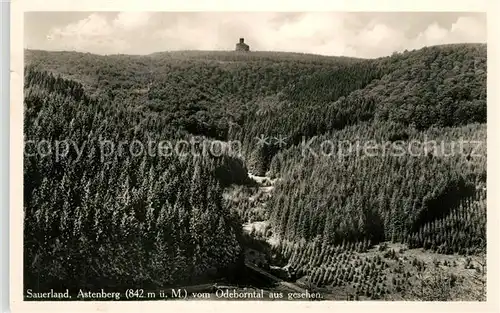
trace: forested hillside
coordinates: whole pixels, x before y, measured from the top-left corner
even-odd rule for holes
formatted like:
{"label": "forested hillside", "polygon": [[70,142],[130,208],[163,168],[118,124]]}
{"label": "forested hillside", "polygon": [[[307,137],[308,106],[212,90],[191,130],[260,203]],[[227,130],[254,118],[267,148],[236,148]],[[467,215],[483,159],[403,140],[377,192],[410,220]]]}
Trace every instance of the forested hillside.
{"label": "forested hillside", "polygon": [[[160,116],[129,112],[116,103],[89,99],[79,84],[28,69],[25,76],[25,137],[33,143],[48,142],[51,153],[37,153],[34,145],[27,145],[24,162],[25,252],[25,282],[29,288],[37,289],[41,281],[44,287],[80,288],[85,287],[123,287],[138,284],[153,286],[186,283],[224,271],[238,260],[240,249],[237,238],[241,232],[241,225],[222,202],[222,186],[228,179],[218,173],[225,168],[237,170],[231,155],[224,155],[218,158],[202,158],[187,154],[183,157],[172,155],[132,157],[128,152],[105,154],[101,140],[113,140],[125,142],[143,142],[177,137],[175,129],[166,127]],[[55,155],[56,141],[68,141],[68,154]]]}
{"label": "forested hillside", "polygon": [[[414,149],[413,155],[400,153],[407,143],[420,138],[418,131],[410,135],[406,141],[400,141],[398,145],[387,145],[385,151],[380,146],[376,155],[368,155],[362,150],[354,151],[354,139],[361,141],[382,138],[391,133],[390,127],[380,124],[376,126],[359,124],[331,134],[312,139],[311,150],[296,146],[278,154],[271,164],[271,174],[281,178],[270,202],[273,222],[278,225],[276,230],[283,238],[312,239],[320,235],[331,244],[346,241],[370,240],[374,243],[386,240],[405,242],[409,235],[425,224],[440,218],[458,205],[461,200],[478,195],[475,189],[485,185],[486,171],[485,145],[475,153],[479,156],[469,156],[474,146],[465,146],[463,153],[458,153],[458,139],[462,138],[472,142],[485,138],[486,128],[482,125],[473,124],[463,127],[440,129],[439,136],[432,136],[433,129],[421,134],[435,141],[436,145]],[[343,151],[328,150],[328,154],[321,154],[319,144],[325,140],[339,142],[351,137],[353,148],[350,152],[345,145]],[[484,238],[485,230],[483,220],[480,230],[477,238]],[[477,234],[468,232],[469,239]],[[469,248],[478,247],[476,241]],[[439,155],[440,151],[447,155]]]}
{"label": "forested hillside", "polygon": [[[25,157],[25,283],[35,287],[40,276],[55,286],[71,281],[75,286],[84,281],[93,286],[124,286],[129,282],[160,286],[228,275],[239,266],[245,247],[241,227],[244,222],[264,221],[269,225],[263,236],[274,240],[273,252],[297,273],[311,277],[316,284],[341,286],[355,283],[350,273],[334,275],[332,262],[343,250],[363,252],[376,244],[391,242],[444,254],[476,255],[486,250],[486,45],[460,44],[424,48],[377,59],[359,59],[288,53],[255,52],[245,53],[189,51],[136,56],[121,55],[101,56],[72,52],[26,51],[25,88],[25,140],[42,141],[70,140],[75,143],[63,159],[33,153]],[[186,140],[194,138],[241,143],[241,151],[228,151],[220,155],[159,155],[102,154],[102,139],[114,142]],[[227,201],[222,197],[227,188],[255,188],[247,172],[277,179],[256,215],[253,201]],[[373,285],[352,288],[370,298],[380,298],[396,289],[378,287]],[[377,142],[377,152],[370,156],[358,143]],[[344,258],[354,274],[364,262]],[[374,267],[384,266],[373,258]],[[76,147],[84,147],[82,155]]]}

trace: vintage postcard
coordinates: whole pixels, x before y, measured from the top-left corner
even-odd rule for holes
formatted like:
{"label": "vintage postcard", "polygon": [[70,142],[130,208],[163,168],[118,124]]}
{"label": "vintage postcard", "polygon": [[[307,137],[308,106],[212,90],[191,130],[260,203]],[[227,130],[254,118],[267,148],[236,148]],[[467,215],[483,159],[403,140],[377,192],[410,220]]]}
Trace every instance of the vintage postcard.
{"label": "vintage postcard", "polygon": [[491,176],[487,138],[491,102],[488,16],[485,3],[418,9],[361,7],[359,1],[351,7],[298,7],[267,8],[262,2],[258,8],[193,6],[165,7],[126,1],[87,5],[83,3],[22,1],[12,3],[14,28],[20,35],[12,44],[12,208],[12,310],[138,310],[142,307],[153,310],[338,310],[497,311],[498,262],[498,231],[486,227],[497,217],[490,206]]}

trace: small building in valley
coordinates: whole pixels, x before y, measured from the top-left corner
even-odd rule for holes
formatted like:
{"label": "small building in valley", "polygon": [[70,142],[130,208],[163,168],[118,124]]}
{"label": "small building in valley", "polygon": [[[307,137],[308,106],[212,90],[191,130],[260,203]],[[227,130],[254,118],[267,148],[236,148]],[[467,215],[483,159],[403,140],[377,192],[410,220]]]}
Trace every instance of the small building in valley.
{"label": "small building in valley", "polygon": [[249,50],[249,44],[248,46],[245,42],[244,44],[244,38],[240,38],[239,41],[240,42],[236,44],[236,51],[241,51],[248,52]]}

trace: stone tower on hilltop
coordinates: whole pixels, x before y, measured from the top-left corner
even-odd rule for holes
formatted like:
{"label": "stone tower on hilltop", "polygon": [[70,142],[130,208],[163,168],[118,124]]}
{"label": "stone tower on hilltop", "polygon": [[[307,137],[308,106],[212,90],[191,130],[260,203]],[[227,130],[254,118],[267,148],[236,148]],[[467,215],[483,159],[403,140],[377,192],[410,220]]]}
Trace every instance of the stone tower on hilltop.
{"label": "stone tower on hilltop", "polygon": [[249,51],[249,47],[248,45],[244,43],[244,38],[240,38],[239,41],[240,42],[236,44],[236,49],[234,50],[238,51],[242,51],[247,52]]}

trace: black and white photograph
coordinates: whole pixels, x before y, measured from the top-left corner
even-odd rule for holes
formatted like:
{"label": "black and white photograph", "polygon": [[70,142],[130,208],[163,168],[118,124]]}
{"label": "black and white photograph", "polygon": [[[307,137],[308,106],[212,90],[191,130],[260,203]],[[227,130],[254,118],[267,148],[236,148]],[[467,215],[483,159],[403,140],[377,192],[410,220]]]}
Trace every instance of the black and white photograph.
{"label": "black and white photograph", "polygon": [[23,132],[23,234],[22,279],[23,301],[323,301],[486,302],[487,290],[487,13],[471,12],[267,12],[33,11],[24,13]]}

